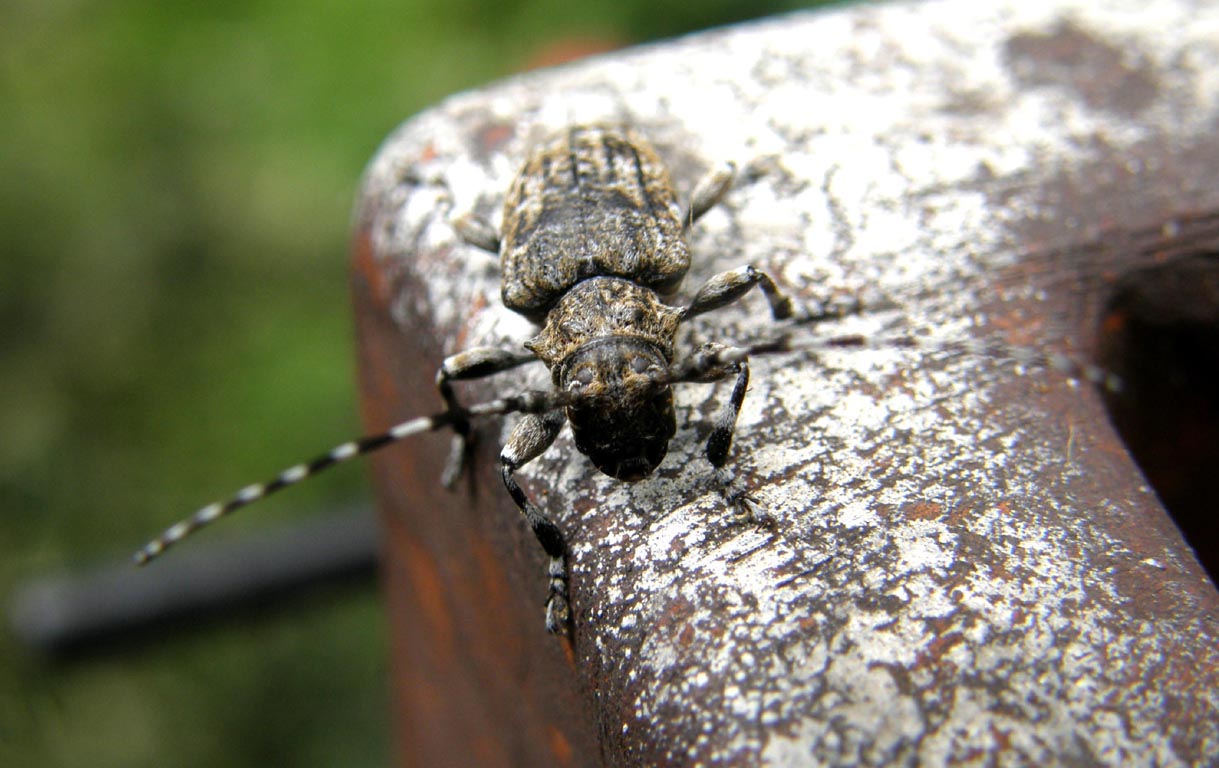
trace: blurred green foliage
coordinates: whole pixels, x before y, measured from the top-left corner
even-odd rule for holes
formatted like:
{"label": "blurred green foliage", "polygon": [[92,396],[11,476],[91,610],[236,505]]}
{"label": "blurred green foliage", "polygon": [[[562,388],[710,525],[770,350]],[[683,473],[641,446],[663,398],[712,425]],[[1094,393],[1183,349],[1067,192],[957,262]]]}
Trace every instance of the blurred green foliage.
{"label": "blurred green foliage", "polygon": [[[362,167],[394,125],[442,97],[520,69],[549,45],[572,38],[625,45],[812,3],[729,0],[665,4],[635,0],[599,0],[578,5],[552,0],[258,1],[185,4],[130,0],[9,0],[0,7],[0,502],[0,596],[22,578],[127,553],[181,513],[356,432],[346,263],[349,214]],[[390,754],[385,627],[371,584],[288,613],[178,635],[61,664],[37,658],[0,632],[0,766],[385,765]],[[364,494],[362,472],[347,470],[315,481],[231,524],[231,530]]]}

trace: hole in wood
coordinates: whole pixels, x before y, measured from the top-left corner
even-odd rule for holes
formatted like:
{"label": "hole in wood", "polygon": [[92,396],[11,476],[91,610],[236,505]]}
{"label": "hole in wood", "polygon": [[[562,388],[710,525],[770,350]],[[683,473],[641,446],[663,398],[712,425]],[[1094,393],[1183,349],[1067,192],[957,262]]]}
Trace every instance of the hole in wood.
{"label": "hole in wood", "polygon": [[1138,464],[1214,581],[1219,581],[1219,252],[1202,252],[1176,258],[1169,262],[1132,273],[1119,282],[1107,310],[1101,340],[1101,365],[1123,377],[1125,390],[1107,397],[1111,418]]}

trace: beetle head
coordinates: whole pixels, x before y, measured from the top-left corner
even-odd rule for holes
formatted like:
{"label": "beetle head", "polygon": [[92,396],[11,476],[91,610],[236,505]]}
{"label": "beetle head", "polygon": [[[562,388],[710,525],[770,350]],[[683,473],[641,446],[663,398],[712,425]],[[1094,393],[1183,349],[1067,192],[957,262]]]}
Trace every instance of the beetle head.
{"label": "beetle head", "polygon": [[578,348],[564,363],[558,383],[573,399],[566,412],[578,447],[603,473],[624,481],[635,481],[649,475],[666,455],[668,442],[676,432],[672,393],[667,378],[667,362],[658,348],[648,341],[636,337],[612,336],[594,340]]}

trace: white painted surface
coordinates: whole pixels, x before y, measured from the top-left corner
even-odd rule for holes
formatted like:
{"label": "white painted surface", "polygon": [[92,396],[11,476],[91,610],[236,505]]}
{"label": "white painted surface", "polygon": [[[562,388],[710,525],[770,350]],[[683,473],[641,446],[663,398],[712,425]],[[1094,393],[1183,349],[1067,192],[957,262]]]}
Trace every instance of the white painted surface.
{"label": "white painted surface", "polygon": [[[1121,535],[1151,509],[1137,481],[1105,484],[1102,504],[1082,507],[1075,499],[1098,494],[1094,452],[1106,435],[1093,394],[1079,390],[1077,411],[1040,410],[1051,395],[1071,386],[1056,374],[1018,375],[995,362],[892,348],[757,359],[730,464],[776,520],[775,532],[731,524],[701,454],[707,423],[729,389],[692,385],[679,390],[679,432],[656,476],[629,486],[596,474],[565,435],[519,476],[570,537],[579,657],[606,687],[598,695],[630,704],[617,749],[629,760],[782,765],[851,764],[1038,764],[1173,765],[1219,760],[1219,695],[1216,691],[1215,617],[1198,612],[1187,588],[1197,576],[1171,537],[1141,550]],[[456,241],[449,219],[475,209],[499,224],[501,197],[529,149],[572,122],[628,122],[651,138],[686,195],[701,172],[723,159],[768,172],[734,190],[691,234],[696,263],[682,296],[716,271],[753,262],[799,296],[878,293],[897,305],[827,326],[825,332],[952,339],[993,333],[994,281],[1028,249],[1020,227],[1054,213],[1045,190],[1054,178],[1084,174],[1151,141],[1171,147],[1207,142],[1219,116],[1219,6],[1200,2],[944,2],[860,7],[776,20],[525,76],[455,99],[409,122],[387,142],[368,173],[365,196],[384,212],[374,228],[376,252],[387,272],[425,280],[426,294],[395,312],[433,316],[438,333],[473,344],[521,344],[534,329],[499,303],[494,259]],[[1153,82],[1150,99],[1125,109],[1121,97],[1083,91],[1072,64],[1040,61],[1012,41],[1076,35],[1134,85]],[[752,296],[695,324],[700,337],[731,341],[768,326],[762,296]],[[480,392],[547,384],[541,365],[501,377]],[[494,123],[508,127],[508,138],[487,157],[478,153],[473,131]],[[1165,590],[1157,610],[1130,609],[1147,579]],[[1174,659],[1205,640],[1200,667],[1174,670]],[[1065,240],[1101,223],[1063,221],[1050,228]],[[1182,699],[1199,717],[1168,717]],[[1016,283],[1003,290],[1034,295],[1033,287]]]}

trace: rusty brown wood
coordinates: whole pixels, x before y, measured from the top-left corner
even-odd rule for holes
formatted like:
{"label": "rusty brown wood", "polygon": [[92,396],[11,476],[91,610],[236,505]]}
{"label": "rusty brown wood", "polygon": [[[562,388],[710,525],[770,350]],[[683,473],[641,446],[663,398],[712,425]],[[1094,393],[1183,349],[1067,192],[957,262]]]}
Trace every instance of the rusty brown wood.
{"label": "rusty brown wood", "polygon": [[[975,336],[1090,354],[1109,286],[1116,277],[1174,254],[1219,250],[1218,7],[1176,0],[1120,5],[944,2],[845,8],[722,31],[515,79],[453,100],[411,120],[388,140],[369,169],[357,214],[354,279],[366,421],[370,431],[438,407],[431,380],[442,356],[479,344],[520,345],[534,329],[499,303],[495,260],[457,241],[450,219],[471,210],[493,218],[527,151],[570,122],[626,121],[651,138],[685,192],[714,161],[738,160],[744,180],[692,233],[695,265],[686,285],[747,261],[769,270],[800,297],[863,293],[889,302],[826,331],[918,335],[924,348],[808,353],[757,360],[731,462],[775,520],[773,530],[732,523],[701,459],[701,439],[726,390],[692,385],[678,395],[680,431],[657,475],[629,486],[598,475],[564,436],[520,477],[570,537],[575,634],[570,643],[543,633],[544,558],[495,477],[501,424],[485,424],[472,487],[451,495],[437,485],[448,438],[433,436],[387,450],[373,461],[384,521],[400,762],[405,765],[817,765],[1012,764],[1192,765],[1219,763],[1219,596],[1108,424],[1099,394],[1055,374],[937,351],[934,340]],[[699,323],[697,335],[731,342],[767,328],[760,296]],[[547,380],[539,365],[469,386],[473,399]]]}

